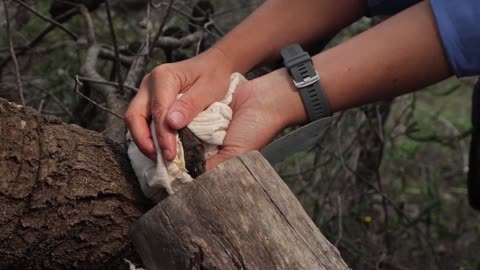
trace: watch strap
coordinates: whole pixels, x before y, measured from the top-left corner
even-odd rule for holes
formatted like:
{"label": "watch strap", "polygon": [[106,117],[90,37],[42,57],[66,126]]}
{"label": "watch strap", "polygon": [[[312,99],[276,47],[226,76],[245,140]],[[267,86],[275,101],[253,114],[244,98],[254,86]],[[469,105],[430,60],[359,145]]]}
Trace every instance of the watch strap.
{"label": "watch strap", "polygon": [[289,71],[295,85],[298,89],[306,110],[310,122],[323,118],[331,116],[329,105],[323,89],[320,83],[319,76],[313,65],[310,55],[306,52],[297,44],[293,44],[281,50],[281,54],[284,61],[284,65]]}

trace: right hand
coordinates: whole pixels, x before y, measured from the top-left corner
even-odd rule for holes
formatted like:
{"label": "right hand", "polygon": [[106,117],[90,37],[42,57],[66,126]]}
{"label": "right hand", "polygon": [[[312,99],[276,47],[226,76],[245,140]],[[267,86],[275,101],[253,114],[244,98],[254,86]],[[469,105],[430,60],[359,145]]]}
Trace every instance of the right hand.
{"label": "right hand", "polygon": [[[140,151],[150,158],[156,160],[156,152],[154,143],[149,128],[149,121],[152,117],[155,126],[155,131],[160,148],[165,159],[170,161],[174,159],[176,154],[175,131],[188,125],[195,116],[214,102],[220,100],[225,96],[230,80],[230,75],[234,70],[227,56],[220,50],[214,47],[201,54],[190,59],[176,63],[159,65],[143,78],[138,92],[130,104],[125,116],[125,122],[132,136]],[[177,100],[176,98],[179,93],[184,95]]]}
{"label": "right hand", "polygon": [[283,68],[242,84],[236,89],[232,102],[230,105],[233,111],[233,117],[228,128],[226,136],[218,152],[207,160],[207,169],[211,169],[220,163],[233,157],[252,150],[259,150],[269,143],[282,130],[288,126],[302,124],[306,122],[308,118],[301,98],[299,92],[293,84],[290,76],[285,68]]}

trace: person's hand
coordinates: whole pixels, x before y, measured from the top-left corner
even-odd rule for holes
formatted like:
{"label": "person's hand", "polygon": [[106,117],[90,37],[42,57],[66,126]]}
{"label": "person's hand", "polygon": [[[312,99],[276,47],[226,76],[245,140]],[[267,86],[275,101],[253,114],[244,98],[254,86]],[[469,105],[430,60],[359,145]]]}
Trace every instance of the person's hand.
{"label": "person's hand", "polygon": [[[233,68],[225,54],[217,48],[212,48],[198,56],[181,62],[170,64],[163,64],[157,67],[144,77],[137,94],[130,104],[125,116],[125,122],[132,136],[140,151],[153,160],[156,160],[156,152],[149,126],[149,120],[152,119],[155,125],[155,132],[164,157],[168,160],[173,160],[176,154],[175,130],[185,127],[198,113],[202,111],[212,103],[223,98],[228,88],[230,76]],[[176,101],[176,96],[180,93],[184,95]]]}
{"label": "person's hand", "polygon": [[207,160],[207,169],[211,169],[220,163],[226,160],[251,150],[256,150],[260,149],[267,144],[282,130],[288,126],[305,122],[307,118],[298,90],[294,87],[290,77],[284,68],[240,85],[234,94],[231,105],[233,112],[233,117],[229,127],[223,144],[218,153],[214,155]]}

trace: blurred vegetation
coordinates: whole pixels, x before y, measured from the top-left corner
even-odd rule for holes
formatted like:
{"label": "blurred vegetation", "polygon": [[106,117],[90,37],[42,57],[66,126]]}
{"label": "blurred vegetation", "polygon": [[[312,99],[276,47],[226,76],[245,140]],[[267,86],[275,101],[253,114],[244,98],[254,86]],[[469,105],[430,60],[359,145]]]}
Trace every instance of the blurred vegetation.
{"label": "blurred vegetation", "polygon": [[[480,249],[480,216],[468,206],[466,188],[470,123],[470,100],[474,78],[461,79],[450,79],[413,94],[347,111],[335,116],[335,123],[312,151],[298,154],[278,165],[276,169],[293,190],[322,232],[340,251],[352,269],[480,269],[480,259],[476,252]],[[19,58],[27,105],[36,108],[44,113],[57,115],[65,121],[78,124],[99,121],[97,116],[80,113],[93,105],[83,102],[73,92],[74,76],[78,74],[87,50],[83,19],[77,16],[63,24],[81,38],[74,42],[63,32],[55,29],[38,46]],[[147,20],[145,5],[133,8],[122,1],[113,2],[113,19],[120,46],[127,46],[133,42],[144,40],[147,30],[153,35],[160,24],[166,6],[150,10],[150,20]],[[7,1],[13,30],[12,36],[15,46],[24,46],[46,27],[47,23],[35,16],[28,16],[12,1]],[[217,1],[212,1],[215,7],[214,20],[222,32],[226,32],[252,11],[261,1]],[[14,66],[10,63],[0,68],[0,96],[18,102]],[[108,47],[113,46],[103,4],[92,15],[98,42]],[[343,31],[327,45],[334,46],[371,27],[374,21],[364,18]],[[170,16],[166,26],[177,26],[188,32],[189,19],[177,12]],[[102,60],[96,65],[103,78],[112,78],[112,60]],[[7,38],[3,30],[0,39],[0,62],[9,57]],[[49,12],[51,1],[28,1],[36,10],[45,15]],[[189,15],[196,3],[192,1],[176,1],[175,6]],[[148,69],[166,61],[165,54],[160,50],[153,57]],[[195,46],[179,50],[188,57],[195,55]],[[221,37],[217,34],[209,33],[209,45]],[[4,11],[0,8],[0,26],[4,28]],[[93,124],[85,126],[104,131]],[[97,109],[94,114],[106,114]]]}
{"label": "blurred vegetation", "polygon": [[[334,125],[312,151],[296,155],[276,168],[292,188],[323,233],[337,246],[352,269],[480,269],[480,260],[476,252],[480,246],[480,214],[468,206],[466,180],[470,134],[471,96],[475,78],[458,79],[452,78],[414,93],[400,97],[392,101],[369,105],[338,114]],[[363,19],[338,35],[328,46],[333,46],[370,27],[371,19]],[[361,158],[367,156],[379,159],[377,171],[368,161]],[[387,113],[385,107],[390,107]]]}

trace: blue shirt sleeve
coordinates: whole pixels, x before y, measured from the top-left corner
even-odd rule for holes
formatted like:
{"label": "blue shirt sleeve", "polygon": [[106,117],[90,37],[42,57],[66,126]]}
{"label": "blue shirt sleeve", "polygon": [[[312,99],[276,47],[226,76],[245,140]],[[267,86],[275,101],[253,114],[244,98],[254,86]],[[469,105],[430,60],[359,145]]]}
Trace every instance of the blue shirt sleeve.
{"label": "blue shirt sleeve", "polygon": [[[438,29],[448,60],[454,72],[457,77],[480,75],[480,0],[430,0]],[[393,14],[409,7],[421,1],[417,0],[369,0],[369,15],[386,15]]]}
{"label": "blue shirt sleeve", "polygon": [[457,77],[480,75],[480,1],[476,0],[430,0],[441,38],[450,64]]}

